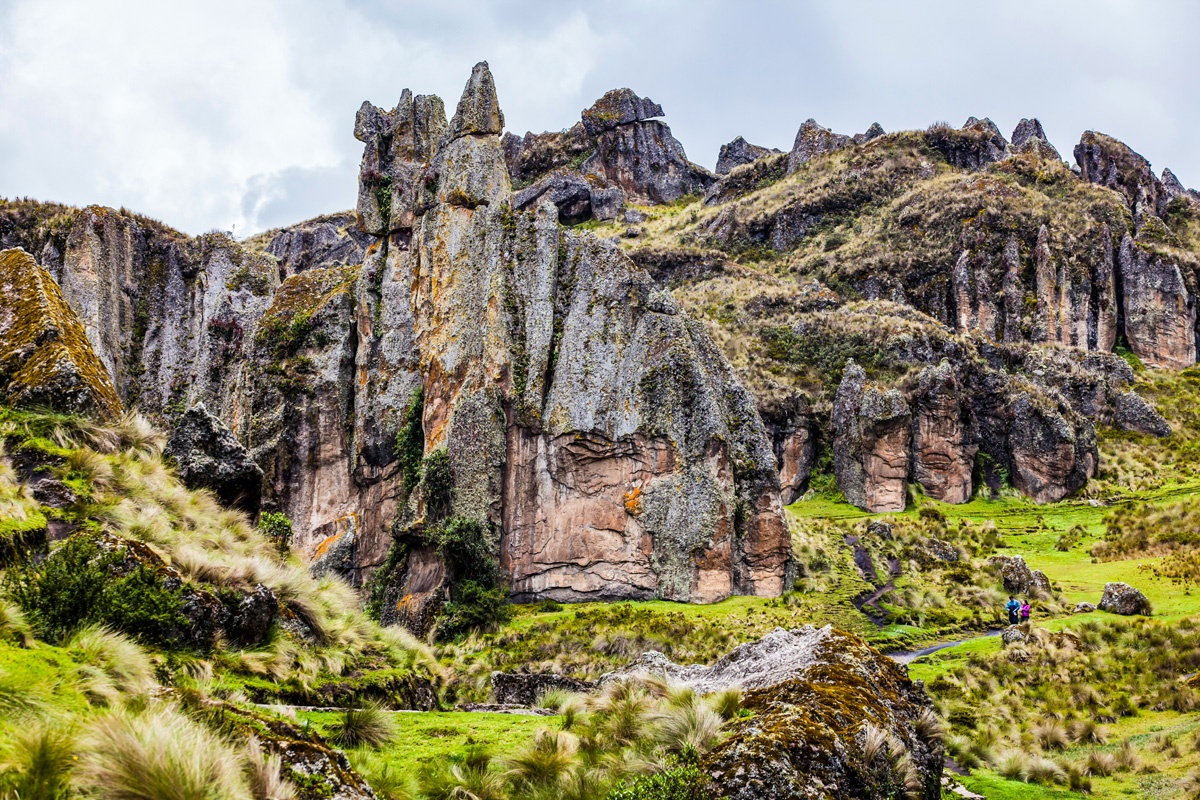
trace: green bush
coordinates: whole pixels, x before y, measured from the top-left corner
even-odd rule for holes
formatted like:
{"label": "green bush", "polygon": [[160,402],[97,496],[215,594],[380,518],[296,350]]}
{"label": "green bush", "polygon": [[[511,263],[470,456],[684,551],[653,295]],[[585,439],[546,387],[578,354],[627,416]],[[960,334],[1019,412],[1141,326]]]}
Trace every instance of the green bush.
{"label": "green bush", "polygon": [[512,618],[512,610],[507,601],[507,591],[501,587],[490,587],[476,581],[468,580],[451,588],[452,600],[443,606],[442,619],[438,626],[439,638],[450,639],[472,631],[491,628]]}
{"label": "green bush", "polygon": [[695,754],[686,754],[681,758],[669,758],[665,769],[655,773],[638,777],[620,784],[608,794],[607,800],[710,800],[713,796],[710,778],[699,770]]}
{"label": "green bush", "polygon": [[275,544],[281,555],[286,556],[290,550],[290,546],[293,536],[293,528],[291,520],[284,514],[279,512],[264,512],[260,517],[258,524],[259,531]]}
{"label": "green bush", "polygon": [[126,549],[104,550],[93,535],[81,534],[69,539],[40,564],[23,566],[9,571],[5,577],[5,591],[25,612],[31,625],[42,639],[60,641],[78,627],[91,624],[104,625],[150,643],[167,644],[174,642],[180,630],[186,630],[189,621],[182,615],[181,589],[168,589],[154,571],[140,564],[123,572]]}
{"label": "green bush", "polygon": [[455,516],[441,522],[426,533],[427,541],[437,546],[447,568],[451,599],[444,607],[438,633],[440,638],[449,639],[470,631],[490,628],[511,618],[512,612],[507,602],[507,591],[503,588],[498,565],[486,527],[480,522],[463,517]]}
{"label": "green bush", "polygon": [[449,514],[453,506],[454,489],[453,474],[448,451],[441,447],[423,458],[421,472],[421,485],[423,489],[427,522],[435,522],[445,519]]}

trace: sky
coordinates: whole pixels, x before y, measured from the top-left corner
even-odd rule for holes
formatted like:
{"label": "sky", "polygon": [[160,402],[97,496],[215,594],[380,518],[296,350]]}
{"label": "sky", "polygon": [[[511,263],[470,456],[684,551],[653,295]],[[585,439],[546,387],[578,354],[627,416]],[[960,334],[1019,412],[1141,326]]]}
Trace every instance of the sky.
{"label": "sky", "polygon": [[140,0],[0,0],[0,196],[126,207],[193,234],[221,228],[241,236],[353,206],[362,145],[352,135],[355,112],[364,99],[391,109],[404,88],[441,95],[451,113],[475,61],[489,61],[509,131],[566,129],[604,91],[625,85],[663,105],[666,120],[694,162],[713,168],[720,145],[740,135],[755,143],[788,150],[800,124],[810,117],[840,133],[858,133],[877,120],[888,131],[990,116],[1007,136],[1022,117],[1037,117],[1067,161],[1083,130],[1099,130],[1123,140],[1161,169],[1169,166],[1186,186],[1200,186],[1200,96],[1193,42],[1200,28],[1200,4],[1182,0],[834,0],[739,0],[545,0],[403,2],[399,0]]}

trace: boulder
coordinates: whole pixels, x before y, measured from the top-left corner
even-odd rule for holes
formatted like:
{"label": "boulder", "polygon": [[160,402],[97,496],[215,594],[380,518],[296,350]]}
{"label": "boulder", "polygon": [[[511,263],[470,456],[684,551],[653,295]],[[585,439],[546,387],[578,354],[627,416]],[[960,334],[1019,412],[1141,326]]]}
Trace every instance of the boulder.
{"label": "boulder", "polygon": [[1169,424],[1151,404],[1131,389],[1116,393],[1114,414],[1116,423],[1121,429],[1162,437],[1170,435],[1172,430]]}
{"label": "boulder", "polygon": [[1011,401],[1011,419],[1008,436],[1013,468],[1012,481],[1018,489],[1037,503],[1054,502],[1082,487],[1095,472],[1098,460],[1094,429],[1089,425],[1073,424],[1068,410],[1057,409],[1043,398],[1028,391],[1020,391]]}
{"label": "boulder", "polygon": [[990,119],[970,117],[959,130],[943,124],[932,126],[926,133],[926,142],[944,157],[948,163],[960,169],[978,170],[990,164],[1009,157],[1008,144],[996,126]]}
{"label": "boulder", "polygon": [[1149,601],[1141,591],[1123,582],[1111,582],[1106,584],[1100,601],[1098,605],[1099,610],[1122,615],[1143,615],[1148,616],[1153,612]]}
{"label": "boulder", "polygon": [[1149,162],[1122,142],[1105,134],[1093,131],[1085,131],[1073,152],[1081,177],[1085,180],[1117,191],[1124,197],[1138,224],[1142,223],[1146,215],[1157,215],[1162,213],[1167,197]]}
{"label": "boulder", "polygon": [[[838,631],[808,627],[789,631],[777,630],[757,642],[739,647],[710,667],[677,668],[668,672],[701,692],[734,686],[745,688],[744,703],[755,715],[733,723],[727,737],[701,760],[701,769],[713,778],[715,793],[731,800],[764,800],[768,798],[838,797],[907,795],[933,800],[939,797],[943,755],[941,742],[919,735],[915,722],[933,707],[921,684],[910,681],[904,668],[873,650],[856,636]],[[884,753],[863,748],[869,729],[877,729],[906,760],[887,758]]]}
{"label": "boulder", "polygon": [[872,513],[903,511],[906,503],[906,481],[908,473],[911,413],[899,390],[886,390],[867,383],[865,371],[851,360],[846,367],[835,399],[833,412],[834,440],[834,467],[839,487],[849,502]]}
{"label": "boulder", "polygon": [[492,701],[499,704],[509,704],[523,706],[534,706],[543,694],[551,690],[562,690],[575,693],[585,693],[595,689],[595,683],[549,673],[506,673],[497,671],[491,674],[491,687]]}
{"label": "boulder", "polygon": [[890,524],[882,520],[871,520],[867,525],[867,533],[877,537],[884,541],[894,541],[894,535]]}
{"label": "boulder", "polygon": [[586,178],[579,174],[563,170],[554,172],[536,183],[514,194],[512,198],[512,205],[515,210],[523,211],[532,209],[542,202],[548,201],[556,206],[560,222],[570,224],[588,220],[592,215],[591,201],[592,189]]}
{"label": "boulder", "polygon": [[38,265],[32,256],[20,249],[0,250],[0,394],[7,405],[51,408],[61,412],[90,414],[110,420],[121,412],[122,404],[108,372],[94,350],[83,325],[52,276]]}
{"label": "boulder", "polygon": [[739,136],[732,141],[721,146],[715,172],[719,175],[728,175],[735,167],[750,163],[767,155],[780,153],[779,149],[762,147],[749,143],[743,137]]}
{"label": "boulder", "polygon": [[1005,592],[1011,595],[1030,597],[1049,597],[1052,591],[1049,579],[1042,571],[1030,569],[1021,555],[1005,556],[998,555],[988,558],[989,567],[999,565],[1002,584]]}
{"label": "boulder", "polygon": [[251,514],[257,513],[261,495],[263,472],[251,457],[249,452],[223,423],[200,403],[183,414],[167,442],[164,455],[174,463],[177,475],[189,489],[210,489],[224,506],[241,508]]}
{"label": "boulder", "polygon": [[1009,625],[1002,630],[1001,635],[1001,639],[1004,646],[1025,642],[1028,638],[1027,632],[1020,625]]}
{"label": "boulder", "polygon": [[233,643],[242,647],[253,647],[266,641],[272,624],[276,618],[279,611],[279,602],[272,590],[262,584],[257,584],[252,590],[243,594],[236,607],[228,624],[228,634]]}
{"label": "boulder", "polygon": [[450,121],[448,134],[450,141],[467,135],[500,135],[504,130],[504,117],[498,101],[494,80],[486,61],[476,64],[461,96],[454,116]]}
{"label": "boulder", "polygon": [[853,143],[850,137],[834,133],[810,118],[801,125],[796,135],[793,146],[788,157],[787,174],[793,173],[802,165],[816,156],[841,149]]}
{"label": "boulder", "polygon": [[959,551],[951,544],[935,537],[930,537],[923,543],[923,550],[934,560],[949,563],[954,563],[959,561],[960,557]]}
{"label": "boulder", "polygon": [[1090,613],[1096,611],[1096,605],[1088,602],[1079,602],[1074,606],[1073,613],[1077,614]]}

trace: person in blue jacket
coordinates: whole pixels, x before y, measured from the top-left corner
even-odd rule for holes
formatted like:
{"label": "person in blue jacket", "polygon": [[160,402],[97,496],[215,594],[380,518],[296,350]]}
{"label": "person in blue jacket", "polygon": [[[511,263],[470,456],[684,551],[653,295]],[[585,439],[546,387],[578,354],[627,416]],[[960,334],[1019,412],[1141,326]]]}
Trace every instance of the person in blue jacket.
{"label": "person in blue jacket", "polygon": [[1013,596],[1010,596],[1006,607],[1010,625],[1015,625],[1019,623],[1019,613],[1021,605]]}

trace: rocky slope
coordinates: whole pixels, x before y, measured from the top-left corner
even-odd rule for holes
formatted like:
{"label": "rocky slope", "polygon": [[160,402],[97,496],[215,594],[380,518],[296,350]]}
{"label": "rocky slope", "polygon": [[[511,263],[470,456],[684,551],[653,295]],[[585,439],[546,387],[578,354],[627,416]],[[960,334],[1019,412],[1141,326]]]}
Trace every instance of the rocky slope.
{"label": "rocky slope", "polygon": [[[513,597],[715,600],[733,593],[778,594],[790,584],[790,545],[780,508],[807,490],[812,474],[832,475],[849,500],[874,511],[902,509],[912,485],[946,502],[964,502],[984,483],[996,491],[1006,482],[1038,501],[1058,499],[1081,487],[1096,470],[1095,425],[1169,434],[1155,410],[1127,389],[1134,374],[1117,349],[1165,369],[1195,362],[1200,199],[1119,142],[1089,131],[1075,150],[1077,172],[1064,166],[1036,120],[1023,120],[1008,142],[988,119],[912,132],[839,135],[807,120],[786,155],[738,140],[723,148],[719,175],[690,163],[655,103],[626,89],[610,91],[564,132],[503,136],[504,121],[490,73],[481,63],[449,120],[440,98],[406,92],[391,111],[363,104],[353,130],[364,146],[357,208],[237,242],[217,232],[194,238],[124,211],[5,200],[0,209],[0,246],[24,248],[56,280],[119,399],[179,432],[181,466],[230,460],[224,499],[253,508],[255,469],[262,470],[259,505],[288,514],[305,557],[359,583],[384,562],[395,619],[422,619],[455,591],[443,533],[451,523],[477,530]],[[599,236],[562,227],[589,219]]]}

